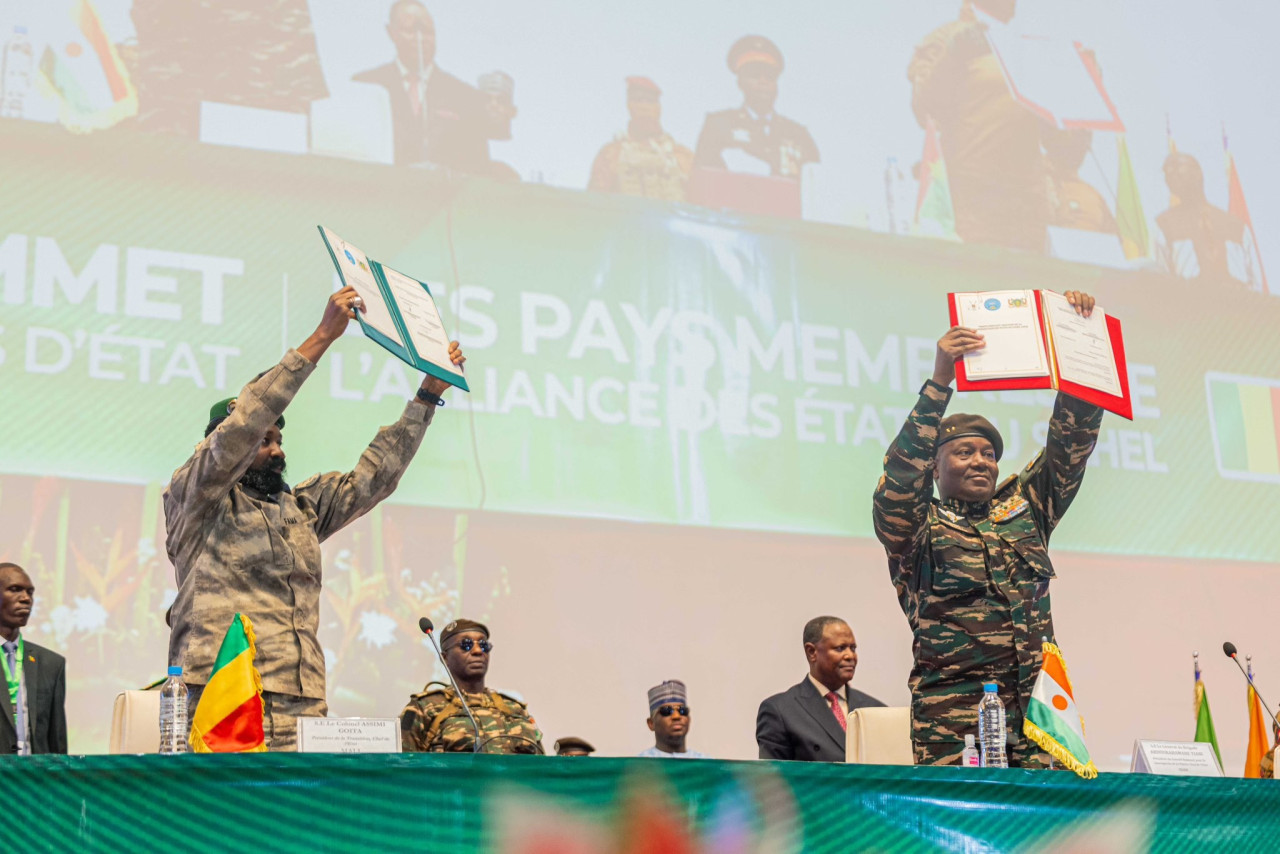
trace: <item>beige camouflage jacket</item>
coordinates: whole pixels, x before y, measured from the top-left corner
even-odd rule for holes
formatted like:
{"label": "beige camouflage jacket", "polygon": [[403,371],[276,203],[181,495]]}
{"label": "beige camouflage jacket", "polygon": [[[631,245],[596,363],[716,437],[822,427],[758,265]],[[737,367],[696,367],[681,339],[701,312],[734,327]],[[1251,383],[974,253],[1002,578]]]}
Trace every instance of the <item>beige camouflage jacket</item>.
{"label": "beige camouflage jacket", "polygon": [[411,400],[396,424],[381,428],[352,471],[315,476],[272,498],[247,491],[238,481],[252,463],[266,431],[278,419],[315,366],[295,350],[289,350],[278,365],[244,387],[230,416],[198,446],[190,458],[175,472],[163,495],[169,560],[174,564],[178,590],[171,617],[170,664],[183,666],[188,684],[205,685],[227,627],[236,611],[250,617],[256,634],[257,660],[264,690],[311,698],[325,699],[325,661],[317,636],[322,575],[320,543],[391,494],[419,446],[435,409]]}
{"label": "beige camouflage jacket", "polygon": [[[407,752],[471,752],[474,748],[475,729],[452,688],[432,682],[420,693],[414,694],[401,714],[402,749]],[[497,691],[487,690],[482,693],[464,695],[479,727],[481,746],[479,752],[501,754],[542,754],[541,733],[525,704]]]}

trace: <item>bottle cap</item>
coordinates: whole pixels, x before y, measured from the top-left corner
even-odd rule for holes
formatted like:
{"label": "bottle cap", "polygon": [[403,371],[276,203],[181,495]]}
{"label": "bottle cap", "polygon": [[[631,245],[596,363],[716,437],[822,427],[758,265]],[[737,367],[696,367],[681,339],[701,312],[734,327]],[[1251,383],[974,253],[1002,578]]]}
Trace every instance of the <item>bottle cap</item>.
{"label": "bottle cap", "polygon": [[181,666],[168,666],[167,672],[169,676],[181,676],[183,671]]}
{"label": "bottle cap", "polygon": [[998,685],[995,683],[989,683],[984,683],[984,693],[998,693]]}
{"label": "bottle cap", "polygon": [[971,748],[975,747],[975,736],[972,734],[965,734],[965,744],[966,748]]}

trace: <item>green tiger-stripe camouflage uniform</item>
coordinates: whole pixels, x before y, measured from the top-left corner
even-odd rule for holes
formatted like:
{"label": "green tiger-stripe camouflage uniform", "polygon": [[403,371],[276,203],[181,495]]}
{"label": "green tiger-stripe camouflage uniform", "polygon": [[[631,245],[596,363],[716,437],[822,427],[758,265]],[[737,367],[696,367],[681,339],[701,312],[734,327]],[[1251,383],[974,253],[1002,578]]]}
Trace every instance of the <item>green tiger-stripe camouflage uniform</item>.
{"label": "green tiger-stripe camouflage uniform", "polygon": [[[401,714],[402,749],[407,752],[472,752],[475,731],[453,688],[439,683],[429,683],[421,693],[414,694]],[[480,730],[481,746],[480,752],[500,754],[542,754],[541,733],[524,703],[492,690],[479,693],[466,693],[465,697]]]}
{"label": "green tiger-stripe camouflage uniform", "polygon": [[912,732],[917,764],[950,764],[958,761],[966,733],[977,735],[977,706],[984,682],[995,682],[1007,711],[1011,765],[1046,767],[1050,758],[1023,737],[1022,729],[1025,704],[1041,665],[1041,636],[1054,640],[1048,584],[1055,574],[1045,547],[1079,488],[1101,424],[1103,410],[1060,393],[1056,399],[1045,448],[1023,471],[1000,484],[990,502],[939,501],[933,497],[934,459],[939,427],[952,391],[929,380],[922,387],[919,400],[884,458],[884,472],[873,499],[874,528],[888,555],[891,579],[914,635],[912,672],[910,677]]}

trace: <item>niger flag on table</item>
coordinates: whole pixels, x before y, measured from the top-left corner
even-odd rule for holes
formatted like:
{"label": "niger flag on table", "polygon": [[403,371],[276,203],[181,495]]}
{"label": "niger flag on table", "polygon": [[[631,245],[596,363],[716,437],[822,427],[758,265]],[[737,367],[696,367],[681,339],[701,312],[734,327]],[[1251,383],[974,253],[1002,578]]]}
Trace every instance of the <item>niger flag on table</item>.
{"label": "niger flag on table", "polygon": [[1024,734],[1056,760],[1083,778],[1094,778],[1098,773],[1085,744],[1083,720],[1076,707],[1070,682],[1059,648],[1046,640],[1043,645],[1043,664],[1028,704],[1024,724]]}
{"label": "niger flag on table", "polygon": [[199,700],[191,726],[190,744],[194,752],[260,752],[266,750],[263,723],[262,683],[253,661],[256,654],[252,625],[249,619],[237,613],[234,617],[220,648],[209,680]]}

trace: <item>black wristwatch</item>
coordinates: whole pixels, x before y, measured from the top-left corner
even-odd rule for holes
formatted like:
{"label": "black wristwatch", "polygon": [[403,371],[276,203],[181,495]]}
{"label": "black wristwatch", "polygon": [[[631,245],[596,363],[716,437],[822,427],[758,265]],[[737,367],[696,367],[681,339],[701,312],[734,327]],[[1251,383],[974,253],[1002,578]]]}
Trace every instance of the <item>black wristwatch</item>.
{"label": "black wristwatch", "polygon": [[417,391],[415,395],[417,399],[425,404],[441,407],[445,406],[445,402],[443,398],[435,395],[425,389],[420,387]]}

